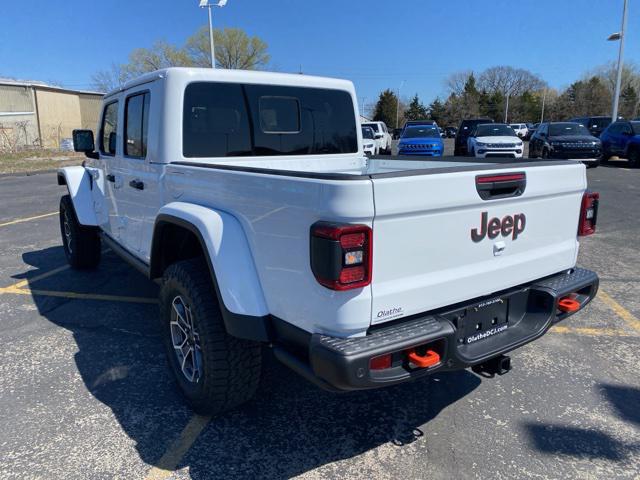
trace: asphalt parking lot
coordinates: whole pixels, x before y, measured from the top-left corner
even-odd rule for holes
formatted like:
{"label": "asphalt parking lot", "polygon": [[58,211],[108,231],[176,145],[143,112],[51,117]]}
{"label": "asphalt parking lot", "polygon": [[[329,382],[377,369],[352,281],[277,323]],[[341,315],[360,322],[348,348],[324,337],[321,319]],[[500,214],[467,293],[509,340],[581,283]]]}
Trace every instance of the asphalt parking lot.
{"label": "asphalt parking lot", "polygon": [[0,479],[56,478],[192,479],[261,478],[493,478],[640,479],[640,219],[640,170],[627,169],[624,161],[588,171],[590,186],[602,194],[597,235],[583,239],[579,264],[599,272],[602,291],[584,312],[565,321],[542,338],[512,354],[513,372],[494,379],[483,379],[468,371],[439,375],[416,382],[381,390],[337,395],[321,391],[267,356],[262,384],[255,399],[241,409],[216,419],[195,416],[184,406],[169,375],[156,327],[156,286],[107,250],[97,272],[83,273],[68,270],[62,250],[57,215],[59,197],[66,192],[52,173],[29,176],[0,177],[0,370]]}

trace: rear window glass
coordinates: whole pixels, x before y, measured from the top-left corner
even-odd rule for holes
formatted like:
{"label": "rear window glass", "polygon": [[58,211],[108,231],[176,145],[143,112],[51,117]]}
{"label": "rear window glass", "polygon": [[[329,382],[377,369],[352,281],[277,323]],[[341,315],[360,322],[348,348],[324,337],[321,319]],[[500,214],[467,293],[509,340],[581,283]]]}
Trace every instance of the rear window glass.
{"label": "rear window glass", "polygon": [[260,123],[262,131],[266,133],[300,133],[300,109],[298,99],[290,97],[261,97],[259,101]]}
{"label": "rear window glass", "polygon": [[357,127],[352,99],[348,92],[336,90],[266,85],[248,85],[211,82],[197,82],[186,86],[183,111],[183,156],[188,157],[269,156],[276,155],[294,155],[351,153],[358,152]]}

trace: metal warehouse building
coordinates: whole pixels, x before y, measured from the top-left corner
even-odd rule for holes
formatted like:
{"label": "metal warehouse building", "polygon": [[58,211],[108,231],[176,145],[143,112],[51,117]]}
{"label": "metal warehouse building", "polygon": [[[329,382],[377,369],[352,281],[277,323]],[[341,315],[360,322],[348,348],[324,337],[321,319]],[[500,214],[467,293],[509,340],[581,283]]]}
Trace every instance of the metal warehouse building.
{"label": "metal warehouse building", "polygon": [[13,81],[0,79],[0,150],[14,150],[34,147],[59,148],[63,139],[71,138],[73,129],[84,128],[96,130],[103,94],[95,92],[72,90],[50,86],[42,83]]}

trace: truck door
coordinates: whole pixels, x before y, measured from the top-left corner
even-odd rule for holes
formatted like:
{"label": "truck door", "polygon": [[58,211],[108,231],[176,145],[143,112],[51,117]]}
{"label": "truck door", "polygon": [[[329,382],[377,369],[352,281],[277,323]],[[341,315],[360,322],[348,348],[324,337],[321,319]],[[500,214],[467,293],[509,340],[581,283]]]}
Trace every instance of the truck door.
{"label": "truck door", "polygon": [[121,186],[116,183],[114,171],[115,167],[118,129],[119,102],[115,99],[104,104],[97,142],[99,157],[88,169],[93,179],[93,186],[92,193],[94,210],[101,228],[106,233],[115,239],[119,238],[118,218],[115,200],[115,192]]}
{"label": "truck door", "polygon": [[148,85],[143,85],[140,90],[131,91],[124,100],[123,150],[119,164],[121,168],[119,173],[122,178],[122,190],[118,192],[118,205],[120,212],[125,218],[124,236],[122,240],[123,245],[131,252],[144,257],[142,245],[142,234],[144,228],[152,229],[152,225],[143,225],[146,219],[154,219],[158,204],[157,189],[160,166],[153,164],[148,146],[149,121],[151,108],[151,92]]}

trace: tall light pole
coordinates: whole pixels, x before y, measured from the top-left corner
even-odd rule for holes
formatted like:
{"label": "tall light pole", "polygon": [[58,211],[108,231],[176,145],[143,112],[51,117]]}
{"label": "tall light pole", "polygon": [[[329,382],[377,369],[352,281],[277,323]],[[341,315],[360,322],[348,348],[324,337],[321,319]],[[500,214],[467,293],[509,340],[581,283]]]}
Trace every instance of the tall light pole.
{"label": "tall light pole", "polygon": [[403,79],[399,86],[398,90],[397,99],[396,119],[396,130],[399,126],[399,111],[400,93],[401,89],[405,82]]}
{"label": "tall light pole", "polygon": [[365,112],[365,101],[366,97],[363,96],[362,99],[362,108],[360,114],[363,117],[365,117],[364,110]]}
{"label": "tall light pole", "polygon": [[614,94],[612,112],[612,121],[615,122],[618,118],[619,97],[620,95],[622,71],[623,67],[623,55],[627,18],[628,4],[628,0],[624,0],[621,31],[613,34],[608,37],[607,41],[615,41],[619,40],[619,50],[617,68],[615,91]]}
{"label": "tall light pole", "polygon": [[209,3],[208,0],[200,0],[199,7],[208,9],[209,33],[210,46],[211,62],[211,68],[215,69],[215,58],[214,39],[213,35],[212,14],[212,7],[223,7],[227,4],[227,0],[219,0],[218,3],[214,4]]}
{"label": "tall light pole", "polygon": [[543,96],[542,103],[541,114],[540,123],[543,123],[544,119],[544,114],[546,97],[547,91],[546,86],[545,89],[543,91]]}
{"label": "tall light pole", "polygon": [[509,102],[510,93],[508,92],[507,91],[506,98],[506,102],[504,119],[504,123],[507,123],[508,118]]}

